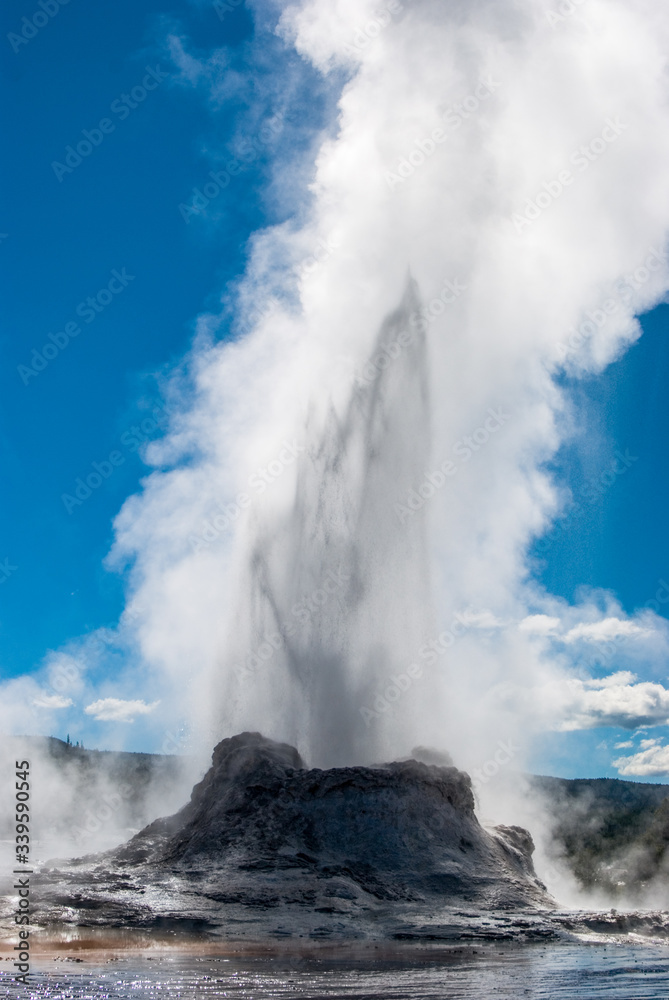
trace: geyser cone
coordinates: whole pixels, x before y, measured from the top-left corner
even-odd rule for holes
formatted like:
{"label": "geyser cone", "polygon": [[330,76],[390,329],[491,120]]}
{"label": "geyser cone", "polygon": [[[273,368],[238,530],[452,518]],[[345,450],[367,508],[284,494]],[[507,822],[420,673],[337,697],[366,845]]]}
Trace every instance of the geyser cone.
{"label": "geyser cone", "polygon": [[282,513],[267,506],[263,519],[256,524],[237,619],[251,624],[237,650],[235,725],[254,725],[269,718],[272,735],[295,742],[310,761],[326,766],[365,761],[391,750],[382,713],[372,726],[362,708],[371,707],[389,685],[403,699],[415,698],[417,692],[393,684],[393,677],[405,672],[426,637],[430,616],[429,571],[421,510],[401,520],[396,510],[421,480],[427,467],[429,448],[429,404],[427,382],[426,340],[415,283],[410,280],[398,309],[383,322],[367,363],[354,378],[347,403],[339,412],[333,404],[319,423],[315,407],[305,429],[306,447],[297,469],[294,503]]}
{"label": "geyser cone", "polygon": [[189,803],[174,816],[157,820],[117,850],[80,859],[41,873],[33,920],[42,925],[83,912],[83,919],[109,925],[199,929],[255,941],[364,940],[437,940],[555,937],[546,910],[554,905],[531,866],[532,840],[527,831],[512,826],[485,831],[476,820],[470,777],[452,766],[437,767],[410,760],[371,767],[307,769],[295,748],[252,733],[243,733],[217,744],[209,771],[194,788]]}

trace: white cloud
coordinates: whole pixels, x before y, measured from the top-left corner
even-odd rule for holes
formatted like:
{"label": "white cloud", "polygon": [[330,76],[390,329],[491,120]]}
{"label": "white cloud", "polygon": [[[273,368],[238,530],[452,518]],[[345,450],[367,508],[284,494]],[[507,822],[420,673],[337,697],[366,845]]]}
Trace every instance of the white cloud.
{"label": "white cloud", "polygon": [[634,744],[633,741],[628,740],[614,744],[614,749],[621,749],[633,747]]}
{"label": "white cloud", "polygon": [[582,623],[572,628],[566,635],[564,641],[569,643],[581,640],[595,643],[608,641],[621,638],[637,638],[649,635],[651,630],[639,626],[628,620],[622,620],[613,616],[596,622]]}
{"label": "white cloud", "polygon": [[37,708],[54,709],[64,709],[73,705],[72,699],[57,694],[51,695],[42,692],[37,698],[33,699],[33,703]]}
{"label": "white cloud", "polygon": [[469,628],[484,629],[497,629],[503,627],[505,623],[490,611],[486,610],[480,612],[466,611],[458,613],[458,617],[462,623]]}
{"label": "white cloud", "polygon": [[618,671],[613,674],[604,677],[587,679],[576,683],[582,683],[585,688],[599,689],[612,688],[618,688],[632,685],[637,679],[636,675],[629,671]]}
{"label": "white cloud", "polygon": [[161,703],[158,701],[148,704],[141,700],[123,700],[110,697],[93,702],[85,708],[86,714],[91,715],[98,721],[104,721],[132,723],[137,715],[148,715]]}
{"label": "white cloud", "polygon": [[180,74],[180,82],[189,84],[193,86],[197,85],[206,73],[206,66],[203,61],[194,57],[185,50],[183,39],[176,35],[169,35],[167,39],[167,48],[171,59]]}
{"label": "white cloud", "polygon": [[630,777],[669,776],[669,746],[656,744],[653,740],[653,745],[629,757],[620,757],[612,762],[621,775]]}
{"label": "white cloud", "polygon": [[600,680],[584,680],[574,679],[568,682],[568,694],[564,699],[560,709],[561,720],[556,727],[562,731],[567,731],[607,726],[635,729],[644,726],[669,724],[669,690],[659,684],[651,682],[635,682],[634,676],[628,672],[620,672]]}
{"label": "white cloud", "polygon": [[520,631],[532,634],[548,636],[552,636],[556,635],[561,623],[559,618],[554,617],[544,614],[537,614],[525,617],[518,626]]}

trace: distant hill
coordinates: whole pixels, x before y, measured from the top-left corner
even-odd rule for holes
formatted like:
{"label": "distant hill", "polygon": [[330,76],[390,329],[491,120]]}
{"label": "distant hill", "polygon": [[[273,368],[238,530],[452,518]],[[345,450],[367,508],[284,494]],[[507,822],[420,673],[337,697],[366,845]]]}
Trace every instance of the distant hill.
{"label": "distant hill", "polygon": [[587,890],[600,889],[623,900],[639,901],[653,884],[656,888],[669,887],[669,785],[639,783],[616,779],[562,779],[535,775],[531,780],[532,787],[540,793],[550,818],[556,853],[564,857],[579,883]]}
{"label": "distant hill", "polygon": [[35,840],[58,844],[51,849],[71,854],[118,844],[150,822],[184,804],[188,799],[192,785],[199,775],[191,758],[167,755],[82,749],[52,737],[5,737],[0,743],[0,839],[12,839],[13,823],[12,809],[15,761],[25,759],[31,761],[31,834]]}

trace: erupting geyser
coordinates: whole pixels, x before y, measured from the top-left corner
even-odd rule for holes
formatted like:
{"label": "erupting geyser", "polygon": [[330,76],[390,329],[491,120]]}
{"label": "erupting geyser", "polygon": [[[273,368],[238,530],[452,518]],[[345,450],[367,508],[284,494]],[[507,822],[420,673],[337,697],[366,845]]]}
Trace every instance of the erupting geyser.
{"label": "erupting geyser", "polygon": [[[296,746],[311,766],[366,764],[402,757],[418,743],[449,751],[466,771],[480,770],[511,739],[518,748],[513,767],[523,767],[536,737],[550,730],[601,724],[607,707],[580,676],[577,643],[559,643],[573,623],[624,612],[603,610],[594,598],[575,606],[544,592],[533,574],[532,547],[559,512],[562,498],[550,465],[573,429],[568,377],[597,374],[640,335],[637,315],[662,299],[669,284],[664,243],[669,226],[666,55],[669,21],[655,0],[589,0],[571,17],[550,19],[551,1],[419,0],[389,6],[369,39],[360,31],[375,15],[372,0],[301,0],[282,5],[272,24],[288,46],[289,87],[258,89],[257,120],[280,121],[271,199],[279,221],[252,235],[245,274],[224,292],[222,313],[202,316],[190,361],[175,374],[173,422],[148,455],[158,466],[117,518],[115,556],[131,563],[131,601],[122,636],[138,654],[149,692],[159,678],[162,711],[191,722],[207,752],[221,737],[249,729]],[[229,69],[189,54],[203,84]],[[631,680],[622,694],[632,707],[640,693]],[[183,61],[187,42],[179,37],[173,47]]]}
{"label": "erupting geyser", "polygon": [[363,708],[371,703],[393,675],[404,672],[430,634],[431,596],[424,523],[420,516],[401,525],[393,507],[418,483],[429,463],[430,421],[425,326],[414,281],[410,281],[399,308],[382,324],[368,364],[351,380],[350,399],[341,416],[331,407],[319,434],[307,423],[305,453],[299,457],[294,503],[276,511],[271,509],[253,537],[240,588],[231,656],[235,663],[228,697],[240,706],[237,714],[250,725],[273,714],[283,736],[304,747],[313,763],[326,766],[364,762],[384,744],[392,747],[392,732],[383,737],[383,721],[375,728],[373,744]]}

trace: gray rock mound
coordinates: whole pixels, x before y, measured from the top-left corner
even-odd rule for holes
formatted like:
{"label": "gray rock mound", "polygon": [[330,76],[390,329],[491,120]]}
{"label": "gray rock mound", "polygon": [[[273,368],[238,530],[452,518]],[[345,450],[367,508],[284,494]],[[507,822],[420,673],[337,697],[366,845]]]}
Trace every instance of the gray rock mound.
{"label": "gray rock mound", "polygon": [[124,864],[168,865],[184,871],[213,864],[236,868],[236,879],[243,873],[287,873],[293,869],[314,886],[334,878],[346,878],[379,899],[411,899],[424,895],[514,906],[546,901],[543,887],[534,874],[531,859],[533,844],[529,833],[518,828],[499,827],[494,835],[482,829],[476,818],[469,776],[453,767],[430,766],[413,760],[381,766],[306,770],[295,748],[268,740],[258,734],[245,733],[223,741],[215,748],[211,770],[193,791],[190,803],[175,816],[148,826],[115,856]]}
{"label": "gray rock mound", "polygon": [[193,790],[190,803],[174,816],[154,822],[118,850],[82,859],[41,874],[42,919],[106,924],[168,925],[171,921],[243,936],[285,935],[406,936],[449,911],[455,937],[473,924],[466,914],[546,909],[553,905],[531,864],[533,845],[529,833],[514,826],[485,831],[477,821],[469,776],[451,766],[434,766],[411,760],[374,767],[306,769],[296,750],[251,732],[223,740],[215,749],[210,770]]}

